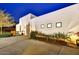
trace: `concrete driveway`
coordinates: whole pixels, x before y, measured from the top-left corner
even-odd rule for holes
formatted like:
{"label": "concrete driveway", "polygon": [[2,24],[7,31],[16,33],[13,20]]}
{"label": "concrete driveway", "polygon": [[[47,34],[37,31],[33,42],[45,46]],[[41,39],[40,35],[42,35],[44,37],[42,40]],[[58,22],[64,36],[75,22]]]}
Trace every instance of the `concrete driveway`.
{"label": "concrete driveway", "polygon": [[2,48],[14,43],[18,42],[18,41],[26,39],[26,37],[24,36],[16,36],[12,37],[0,38],[0,48]]}
{"label": "concrete driveway", "polygon": [[[1,40],[0,43],[0,54],[3,55],[23,55],[21,54],[26,55],[79,55],[79,49],[75,48],[72,48],[64,46],[52,44],[46,43],[44,42],[31,39],[27,39],[27,38],[23,36],[18,36],[20,37],[14,37],[6,38],[6,41],[5,38],[3,39],[4,38],[0,39]],[[2,42],[4,43],[1,43]]]}

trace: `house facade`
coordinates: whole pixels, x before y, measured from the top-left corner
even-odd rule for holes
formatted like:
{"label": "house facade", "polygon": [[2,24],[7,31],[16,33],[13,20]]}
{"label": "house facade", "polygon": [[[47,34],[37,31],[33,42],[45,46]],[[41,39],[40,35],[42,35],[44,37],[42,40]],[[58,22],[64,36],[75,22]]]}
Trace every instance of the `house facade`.
{"label": "house facade", "polygon": [[30,13],[27,15],[26,15],[19,19],[19,22],[16,26],[16,32],[23,35],[27,35],[28,32],[30,32],[30,20],[36,17],[36,16]]}
{"label": "house facade", "polygon": [[[21,18],[20,17],[20,22],[18,23],[22,26],[18,29],[21,30],[21,33],[25,33],[25,35],[27,35],[29,30],[29,32],[32,31],[36,31],[41,32],[47,34],[51,34],[61,32],[67,33],[70,32],[75,32],[73,33],[79,32],[79,4],[75,4],[70,6],[69,6],[65,8],[63,8],[59,10],[57,10],[53,12],[48,13],[38,17],[35,16],[34,18],[30,18],[29,14]],[[16,28],[18,28],[17,25]]]}
{"label": "house facade", "polygon": [[61,32],[67,33],[70,32],[75,32],[73,33],[79,32],[79,4],[76,4],[72,5],[68,7],[63,8],[59,10],[52,12],[49,13],[35,18],[30,21],[33,23],[35,23],[35,26],[32,25],[34,24],[31,24],[32,27],[35,27],[36,31],[41,32],[47,34],[51,34]]}
{"label": "house facade", "polygon": [[12,26],[8,26],[2,27],[2,31],[4,32],[8,32],[12,34],[14,37],[16,34],[16,28],[15,30],[16,26],[14,25]]}

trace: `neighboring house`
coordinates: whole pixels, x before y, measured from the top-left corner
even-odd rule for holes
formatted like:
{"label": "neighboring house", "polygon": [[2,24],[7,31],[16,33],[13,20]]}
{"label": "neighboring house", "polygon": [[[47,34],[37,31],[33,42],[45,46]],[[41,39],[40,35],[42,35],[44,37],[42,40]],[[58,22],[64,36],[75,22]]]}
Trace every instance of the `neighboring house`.
{"label": "neighboring house", "polygon": [[[69,6],[65,8],[63,8],[59,10],[52,12],[49,13],[38,17],[34,16],[32,19],[31,16],[33,14],[29,14],[21,18],[20,19],[19,24],[20,29],[19,27],[19,32],[21,29],[21,33],[22,33],[26,35],[30,33],[27,33],[31,31],[36,31],[41,32],[47,34],[51,34],[61,32],[67,33],[70,32],[75,32],[73,33],[79,32],[79,4],[75,4],[70,6]],[[18,26],[17,28],[18,25],[16,25],[16,29],[18,29]]]}
{"label": "neighboring house", "polygon": [[14,25],[12,26],[7,26],[3,27],[2,31],[5,32],[9,32],[13,35],[16,35],[16,28],[15,30],[16,26]]}
{"label": "neighboring house", "polygon": [[30,30],[30,20],[36,17],[36,16],[30,13],[27,15],[26,15],[19,19],[19,24],[16,25],[16,32],[23,35],[27,35],[28,32],[29,34]]}

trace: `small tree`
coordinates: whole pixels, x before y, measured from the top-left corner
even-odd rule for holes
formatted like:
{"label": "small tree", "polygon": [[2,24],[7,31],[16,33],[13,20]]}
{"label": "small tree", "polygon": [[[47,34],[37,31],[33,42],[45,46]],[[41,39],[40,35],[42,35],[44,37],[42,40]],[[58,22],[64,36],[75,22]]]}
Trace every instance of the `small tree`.
{"label": "small tree", "polygon": [[6,13],[2,10],[0,10],[0,22],[1,34],[2,36],[2,27],[5,26],[5,27],[8,26],[12,26],[16,23],[11,20],[15,20],[9,15],[11,14]]}

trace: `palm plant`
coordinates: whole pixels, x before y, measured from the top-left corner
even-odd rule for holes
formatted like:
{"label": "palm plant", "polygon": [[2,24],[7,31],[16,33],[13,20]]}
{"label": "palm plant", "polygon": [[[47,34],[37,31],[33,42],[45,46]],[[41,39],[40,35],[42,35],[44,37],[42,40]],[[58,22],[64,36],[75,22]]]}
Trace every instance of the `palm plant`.
{"label": "palm plant", "polygon": [[15,25],[15,23],[11,21],[14,20],[10,15],[10,14],[4,12],[6,11],[0,10],[0,11],[0,22],[1,34],[2,36],[2,27],[5,26],[10,26]]}

